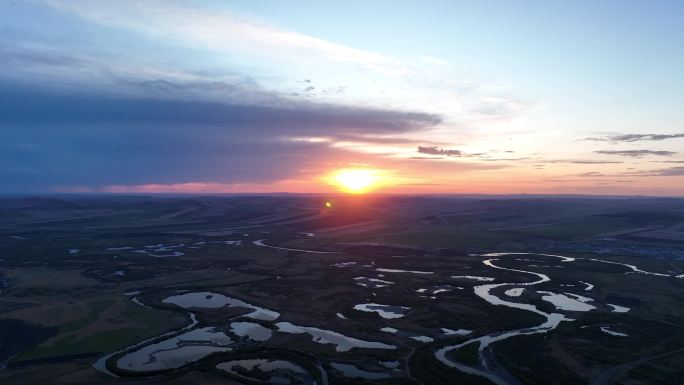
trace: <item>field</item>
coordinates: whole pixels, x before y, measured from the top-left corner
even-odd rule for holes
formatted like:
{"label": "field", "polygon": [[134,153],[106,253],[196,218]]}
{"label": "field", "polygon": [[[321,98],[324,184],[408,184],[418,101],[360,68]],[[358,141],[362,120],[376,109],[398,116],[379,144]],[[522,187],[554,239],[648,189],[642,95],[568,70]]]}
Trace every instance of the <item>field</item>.
{"label": "field", "polygon": [[0,382],[4,384],[107,384],[160,382],[174,384],[512,384],[684,384],[684,230],[684,200],[664,198],[508,197],[306,196],[302,195],[189,197],[101,196],[11,197],[0,199]]}

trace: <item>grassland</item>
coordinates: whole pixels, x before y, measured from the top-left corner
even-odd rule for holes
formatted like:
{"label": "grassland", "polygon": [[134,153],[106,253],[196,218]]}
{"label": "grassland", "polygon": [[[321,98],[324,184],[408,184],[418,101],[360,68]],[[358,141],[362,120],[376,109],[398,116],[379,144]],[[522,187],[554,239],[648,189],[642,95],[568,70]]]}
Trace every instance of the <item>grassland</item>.
{"label": "grassland", "polygon": [[[0,360],[9,366],[0,373],[2,384],[137,382],[103,375],[90,366],[104,355],[188,325],[188,311],[161,301],[167,296],[186,291],[211,291],[279,312],[279,320],[338,332],[359,339],[395,345],[395,350],[357,349],[343,353],[306,335],[281,333],[269,322],[274,336],[265,343],[235,337],[235,350],[178,369],[139,380],[169,383],[255,383],[215,370],[215,362],[243,357],[281,357],[299,362],[322,381],[322,367],[330,384],[488,384],[483,377],[468,375],[435,360],[434,350],[478,336],[537,325],[545,319],[536,313],[487,303],[473,291],[480,282],[453,276],[486,276],[497,282],[529,283],[534,277],[520,271],[533,271],[552,277],[512,300],[534,305],[546,312],[559,311],[535,291],[563,292],[590,297],[596,310],[566,313],[570,320],[549,333],[514,337],[494,344],[491,355],[510,375],[522,384],[675,384],[682,379],[680,347],[684,345],[684,283],[684,246],[648,234],[679,231],[684,220],[684,201],[675,199],[636,198],[632,199],[553,197],[327,197],[297,196],[152,198],[154,197],[110,197],[0,198],[0,251],[0,323],[7,332],[0,334]],[[229,320],[244,320],[245,308],[192,309],[200,327],[211,326],[230,334]],[[498,251],[558,254],[579,258],[570,265],[551,257],[499,257],[509,271],[486,267],[480,254]],[[390,319],[353,309],[356,304],[373,302],[409,308],[402,318]],[[347,377],[330,366],[331,362],[349,363],[369,372],[385,371],[392,377],[383,381]],[[449,356],[465,365],[478,366],[477,344],[471,344]],[[384,287],[363,287],[356,278],[360,276],[389,281]],[[625,266],[599,262],[592,259],[631,264],[660,276],[635,273]],[[471,330],[468,336],[445,336],[441,328]],[[620,338],[601,331],[604,326],[629,335]],[[614,313],[608,303],[628,307],[628,313]],[[396,371],[382,367],[381,361],[398,361]],[[292,250],[262,247],[254,242],[266,238],[267,244]],[[425,344],[410,337],[428,336],[434,340]],[[331,210],[322,207],[325,200],[336,202]],[[396,334],[379,331],[388,326],[398,330]],[[504,299],[504,287],[491,292]],[[595,286],[589,292],[581,281]],[[427,274],[394,271],[423,271]]]}

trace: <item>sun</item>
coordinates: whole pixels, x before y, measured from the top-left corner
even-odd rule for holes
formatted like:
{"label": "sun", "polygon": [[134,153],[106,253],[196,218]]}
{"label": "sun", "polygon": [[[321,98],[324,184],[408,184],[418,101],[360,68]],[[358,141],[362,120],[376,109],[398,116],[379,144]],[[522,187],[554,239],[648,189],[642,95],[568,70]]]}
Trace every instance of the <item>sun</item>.
{"label": "sun", "polygon": [[327,178],[329,182],[346,192],[357,194],[368,192],[379,184],[380,176],[378,171],[369,169],[344,169],[335,172]]}

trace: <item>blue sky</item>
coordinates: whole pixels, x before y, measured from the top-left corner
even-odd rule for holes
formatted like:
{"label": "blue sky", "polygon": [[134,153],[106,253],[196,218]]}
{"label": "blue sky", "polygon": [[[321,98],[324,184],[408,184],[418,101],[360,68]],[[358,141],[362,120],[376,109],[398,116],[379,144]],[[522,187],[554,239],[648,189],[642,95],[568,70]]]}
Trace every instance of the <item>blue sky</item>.
{"label": "blue sky", "polygon": [[561,193],[681,195],[684,184],[684,113],[680,106],[684,96],[684,28],[678,17],[684,13],[684,3],[673,1],[467,1],[347,1],[144,1],[29,0],[0,2],[0,96],[4,101],[0,108],[0,176],[4,181],[1,192],[93,191],[98,192],[173,191],[207,192],[266,191],[328,191],[324,176],[337,169],[355,167],[377,170],[387,179],[382,191],[420,193]]}

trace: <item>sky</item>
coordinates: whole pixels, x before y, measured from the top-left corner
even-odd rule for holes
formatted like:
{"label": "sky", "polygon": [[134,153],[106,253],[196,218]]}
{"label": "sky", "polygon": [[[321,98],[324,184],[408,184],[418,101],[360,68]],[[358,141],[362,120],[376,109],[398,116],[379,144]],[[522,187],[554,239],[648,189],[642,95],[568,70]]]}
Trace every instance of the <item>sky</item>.
{"label": "sky", "polygon": [[314,1],[214,0],[198,1],[0,0],[0,193],[264,193],[268,192],[325,193],[339,190],[329,176],[340,170],[368,170],[377,178],[374,192],[416,194],[565,194],[684,195],[684,22],[684,2],[631,0],[525,1]]}

